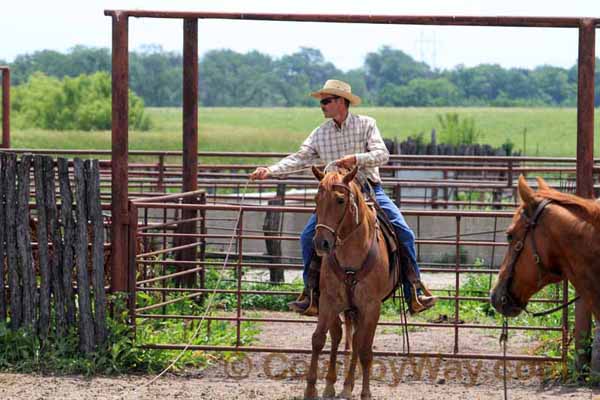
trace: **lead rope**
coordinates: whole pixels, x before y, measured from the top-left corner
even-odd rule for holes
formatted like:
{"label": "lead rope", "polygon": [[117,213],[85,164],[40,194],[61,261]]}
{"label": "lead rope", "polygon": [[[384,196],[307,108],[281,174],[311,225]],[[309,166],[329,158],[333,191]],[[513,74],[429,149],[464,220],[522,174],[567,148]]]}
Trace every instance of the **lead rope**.
{"label": "lead rope", "polygon": [[506,354],[508,335],[508,319],[504,316],[501,334],[499,340],[503,350],[503,380],[504,400],[508,400],[507,383],[507,377],[506,358]]}
{"label": "lead rope", "polygon": [[[269,174],[273,176],[283,176],[292,174],[309,170],[313,169],[312,168],[312,166],[308,166],[310,167],[305,167],[295,170],[278,173],[272,172],[269,169]],[[323,171],[327,171],[328,168],[336,163],[337,160],[335,160],[330,162],[324,167]]]}

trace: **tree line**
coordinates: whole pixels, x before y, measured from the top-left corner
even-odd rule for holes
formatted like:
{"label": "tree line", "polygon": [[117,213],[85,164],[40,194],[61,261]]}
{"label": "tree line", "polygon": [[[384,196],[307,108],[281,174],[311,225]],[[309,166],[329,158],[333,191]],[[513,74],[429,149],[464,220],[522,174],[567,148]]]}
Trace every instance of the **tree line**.
{"label": "tree line", "polygon": [[[325,59],[320,50],[312,48],[303,48],[291,54],[275,57],[256,51],[241,53],[226,49],[212,50],[204,54],[199,61],[199,101],[202,106],[230,106],[277,107],[310,106],[316,103],[307,94],[318,88],[330,77],[347,81],[353,86],[353,91],[362,97],[366,105],[387,106],[575,106],[577,101],[577,65],[567,68],[544,65],[532,69],[518,68],[504,68],[496,64],[483,64],[472,67],[462,65],[446,70],[437,70],[398,49],[383,47],[367,55],[361,68],[343,71]],[[133,92],[140,96],[147,106],[180,106],[182,101],[182,53],[163,50],[159,45],[141,46],[130,54],[130,86]],[[48,50],[17,56],[12,63],[2,63],[10,65],[13,85],[25,84],[37,71],[56,78],[73,77],[111,71],[111,49],[81,46],[77,46],[64,53]],[[600,105],[600,59],[596,60],[596,106]]]}

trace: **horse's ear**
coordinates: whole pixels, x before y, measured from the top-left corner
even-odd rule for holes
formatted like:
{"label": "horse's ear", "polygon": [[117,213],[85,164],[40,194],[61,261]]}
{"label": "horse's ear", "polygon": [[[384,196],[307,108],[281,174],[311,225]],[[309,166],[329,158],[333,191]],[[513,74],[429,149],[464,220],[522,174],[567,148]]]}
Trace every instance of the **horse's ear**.
{"label": "horse's ear", "polygon": [[349,184],[355,177],[358,170],[358,166],[355,166],[350,172],[343,177],[343,183],[345,184]]}
{"label": "horse's ear", "polygon": [[534,192],[531,188],[527,183],[526,180],[523,175],[519,175],[518,186],[518,190],[521,198],[523,202],[527,205],[531,205],[535,201],[534,198]]}
{"label": "horse's ear", "polygon": [[324,175],[324,173],[315,166],[313,164],[312,169],[312,171],[315,177],[320,181],[323,179]]}
{"label": "horse's ear", "polygon": [[549,190],[551,189],[544,179],[542,177],[538,176],[536,178],[538,185],[538,190]]}

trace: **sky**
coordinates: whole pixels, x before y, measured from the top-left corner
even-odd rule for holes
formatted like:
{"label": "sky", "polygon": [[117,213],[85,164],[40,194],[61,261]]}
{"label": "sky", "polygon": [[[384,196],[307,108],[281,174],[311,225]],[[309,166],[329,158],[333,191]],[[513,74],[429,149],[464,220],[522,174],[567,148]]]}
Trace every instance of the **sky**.
{"label": "sky", "polygon": [[[495,63],[507,68],[515,67],[532,68],[542,65],[551,65],[568,68],[577,62],[578,33],[576,29],[540,28],[401,26],[385,25],[209,20],[199,20],[199,51],[201,56],[209,50],[226,48],[241,52],[257,50],[275,57],[293,53],[303,47],[320,48],[326,60],[345,70],[361,67],[367,54],[386,46],[401,50],[436,69],[451,69],[458,65],[473,66],[485,63]],[[28,0],[14,1],[5,0],[0,8],[0,60],[11,61],[18,55],[48,49],[64,52],[76,45],[111,47],[111,18],[104,16],[104,9],[128,9],[200,11],[341,14],[515,16],[600,17],[600,0],[314,0],[57,0],[49,2]],[[182,22],[178,20],[130,19],[129,44],[131,51],[149,44],[162,46],[165,50],[182,52]],[[596,40],[596,56],[600,58],[600,36]]]}

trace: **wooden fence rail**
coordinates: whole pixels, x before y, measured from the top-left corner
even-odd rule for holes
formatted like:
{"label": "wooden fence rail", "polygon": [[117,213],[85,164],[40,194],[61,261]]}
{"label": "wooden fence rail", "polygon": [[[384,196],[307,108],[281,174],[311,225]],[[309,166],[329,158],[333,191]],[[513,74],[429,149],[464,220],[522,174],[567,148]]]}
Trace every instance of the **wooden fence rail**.
{"label": "wooden fence rail", "polygon": [[[89,353],[105,342],[107,336],[104,258],[104,232],[100,198],[100,177],[98,160],[74,159],[70,180],[69,161],[60,157],[56,162],[49,156],[24,154],[19,161],[13,153],[1,153],[0,158],[0,255],[3,261],[0,265],[0,322],[8,322],[12,330],[24,327],[32,329],[43,342],[51,335],[63,336],[70,327],[78,330],[80,351]],[[35,200],[35,208],[30,212],[29,201]],[[30,200],[32,187],[35,196]],[[56,201],[60,193],[60,204]]]}

